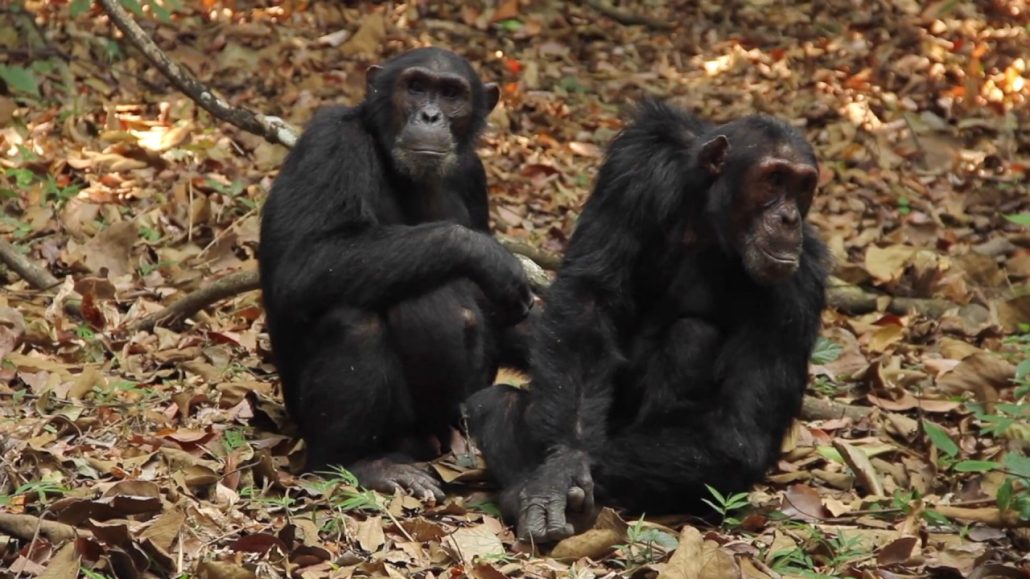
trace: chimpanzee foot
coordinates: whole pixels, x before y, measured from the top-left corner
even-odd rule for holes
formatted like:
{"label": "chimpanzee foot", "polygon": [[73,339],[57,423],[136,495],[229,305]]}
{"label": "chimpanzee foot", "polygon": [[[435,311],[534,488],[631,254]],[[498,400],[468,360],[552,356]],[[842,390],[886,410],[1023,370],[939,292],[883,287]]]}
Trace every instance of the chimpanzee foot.
{"label": "chimpanzee foot", "polygon": [[445,496],[442,490],[441,482],[423,466],[405,463],[397,463],[387,458],[362,461],[351,466],[350,470],[358,479],[360,485],[366,488],[385,493],[405,492],[431,505],[444,501]]}

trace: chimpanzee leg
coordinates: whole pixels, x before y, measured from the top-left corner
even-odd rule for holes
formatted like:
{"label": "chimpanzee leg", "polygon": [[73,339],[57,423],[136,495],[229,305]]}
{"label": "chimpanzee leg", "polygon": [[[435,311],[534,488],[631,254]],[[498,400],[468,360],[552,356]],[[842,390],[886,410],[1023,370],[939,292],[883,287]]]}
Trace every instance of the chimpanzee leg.
{"label": "chimpanzee leg", "polygon": [[333,464],[348,465],[366,456],[380,454],[390,450],[395,437],[409,431],[413,422],[412,405],[398,361],[386,341],[385,327],[378,315],[339,306],[325,315],[313,327],[307,343],[310,349],[309,362],[301,374],[297,408],[301,415],[297,419],[308,448],[308,468],[320,468]]}
{"label": "chimpanzee leg", "polygon": [[735,488],[736,464],[729,459],[721,461],[711,452],[711,448],[724,448],[726,457],[735,455],[728,440],[723,447],[715,442],[725,425],[716,420],[718,428],[710,428],[719,398],[713,372],[723,344],[724,334],[711,322],[698,318],[681,318],[659,334],[650,352],[636,364],[637,390],[642,392],[637,415],[629,425],[612,434],[602,449],[592,455],[592,474],[599,501],[619,504],[636,512],[652,510],[696,512],[701,499],[707,496],[701,481],[724,482]]}
{"label": "chimpanzee leg", "polygon": [[505,488],[509,486],[538,464],[543,458],[541,447],[530,435],[525,423],[525,414],[529,401],[528,393],[522,389],[503,384],[498,384],[479,391],[466,401],[470,432],[484,456],[492,477]]}
{"label": "chimpanzee leg", "polygon": [[307,364],[299,376],[294,416],[307,445],[307,470],[319,470],[336,464],[350,469],[364,486],[388,492],[403,488],[419,496],[443,498],[438,483],[429,473],[409,464],[412,457],[396,452],[403,442],[412,438],[414,419],[413,405],[399,363],[387,339],[384,323],[378,315],[349,308],[339,307],[324,315],[313,327],[305,343],[310,353]]}
{"label": "chimpanzee leg", "polygon": [[470,394],[489,385],[496,371],[497,363],[497,340],[477,301],[476,287],[464,281],[449,284],[426,294],[407,300],[392,307],[387,315],[391,343],[395,346],[413,402],[416,432],[435,438],[444,450],[450,440],[450,427],[460,425],[460,404]]}
{"label": "chimpanzee leg", "polygon": [[524,371],[528,369],[529,363],[529,355],[533,325],[540,316],[541,308],[534,308],[524,320],[517,324],[504,328],[498,332],[499,346],[499,361],[501,365]]}

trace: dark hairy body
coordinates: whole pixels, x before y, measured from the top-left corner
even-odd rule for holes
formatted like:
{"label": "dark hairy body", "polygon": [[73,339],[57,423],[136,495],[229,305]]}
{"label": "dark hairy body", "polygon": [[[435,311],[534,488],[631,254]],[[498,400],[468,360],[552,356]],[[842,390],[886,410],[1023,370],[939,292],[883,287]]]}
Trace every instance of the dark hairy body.
{"label": "dark hairy body", "polygon": [[438,480],[412,462],[433,457],[448,445],[464,397],[492,381],[512,325],[526,316],[533,300],[521,264],[490,235],[485,173],[473,147],[499,94],[495,85],[484,85],[465,60],[442,49],[413,50],[369,71],[366,99],[356,107],[332,107],[318,112],[283,165],[263,211],[259,263],[270,337],[287,408],[306,442],[308,470],[337,465],[349,468],[364,486],[386,491],[402,488],[425,498],[443,498]]}
{"label": "dark hairy body", "polygon": [[701,512],[707,483],[725,493],[747,490],[776,460],[784,433],[799,411],[806,382],[808,360],[819,330],[826,273],[826,250],[804,221],[816,185],[817,167],[812,149],[796,130],[775,119],[755,115],[716,127],[661,103],[647,102],[610,147],[533,335],[528,392],[498,385],[470,399],[471,428],[492,472],[502,485],[502,510],[518,522],[519,537],[545,543],[571,534],[574,514],[591,512],[595,498],[639,512]]}

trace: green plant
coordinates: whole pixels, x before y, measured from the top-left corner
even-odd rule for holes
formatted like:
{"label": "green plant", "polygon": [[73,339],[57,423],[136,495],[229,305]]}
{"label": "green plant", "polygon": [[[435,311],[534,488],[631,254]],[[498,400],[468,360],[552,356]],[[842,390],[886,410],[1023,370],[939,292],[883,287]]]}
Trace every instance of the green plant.
{"label": "green plant", "polygon": [[910,199],[906,196],[900,196],[897,200],[897,208],[900,215],[908,215],[911,211]]}
{"label": "green plant", "polygon": [[247,442],[246,434],[240,429],[233,428],[222,431],[222,442],[227,452],[229,452],[246,446]]}
{"label": "green plant", "polygon": [[736,527],[740,525],[741,521],[737,518],[729,515],[731,513],[743,509],[750,506],[748,499],[748,492],[743,492],[725,496],[712,486],[705,485],[715,502],[705,499],[701,499],[721,516],[721,525],[727,527]]}
{"label": "green plant", "polygon": [[627,543],[613,546],[623,555],[624,560],[613,560],[615,564],[625,568],[634,568],[655,563],[677,547],[677,542],[676,538],[656,528],[645,525],[643,515],[636,522],[627,529]]}
{"label": "green plant", "polygon": [[486,501],[481,501],[479,502],[471,503],[467,505],[469,509],[484,513],[497,518],[501,518],[502,514],[499,506],[492,502]]}
{"label": "green plant", "polygon": [[830,339],[823,337],[819,337],[814,348],[810,359],[811,363],[819,365],[829,363],[837,360],[843,351],[843,347]]}
{"label": "green plant", "polygon": [[19,496],[36,495],[40,503],[45,506],[48,502],[48,498],[55,496],[62,496],[72,490],[53,481],[43,480],[26,482],[19,486],[15,491],[13,496]]}

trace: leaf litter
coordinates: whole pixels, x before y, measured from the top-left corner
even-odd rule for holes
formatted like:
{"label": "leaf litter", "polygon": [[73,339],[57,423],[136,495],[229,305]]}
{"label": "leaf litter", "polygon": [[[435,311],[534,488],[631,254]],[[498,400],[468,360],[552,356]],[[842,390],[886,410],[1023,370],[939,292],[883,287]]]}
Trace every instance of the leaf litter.
{"label": "leaf litter", "polygon": [[14,272],[0,268],[0,546],[0,567],[23,576],[386,577],[780,577],[1026,576],[1030,541],[1030,412],[1025,402],[1030,388],[1030,169],[1027,4],[1019,0],[985,2],[773,3],[616,2],[614,7],[676,24],[671,30],[620,24],[585,3],[291,3],[269,7],[238,3],[129,2],[156,42],[230,101],[303,125],[318,105],[359,101],[368,64],[429,43],[456,49],[504,93],[480,149],[488,172],[494,224],[500,233],[553,253],[563,249],[607,144],[620,127],[628,104],[646,95],[663,96],[720,122],[755,110],[785,117],[801,125],[821,156],[821,189],[810,218],[831,246],[838,279],[893,297],[944,300],[949,307],[940,317],[915,310],[890,313],[882,296],[870,314],[828,310],[808,392],[838,414],[799,421],[784,442],[784,456],[765,482],[743,497],[708,497],[720,513],[707,521],[676,516],[638,518],[606,509],[592,528],[545,551],[518,544],[492,503],[478,458],[465,450],[434,465],[451,484],[447,501],[431,508],[409,497],[385,497],[356,488],[343,473],[298,476],[299,442],[281,406],[257,293],[242,293],[178,324],[133,334],[124,328],[185,292],[254,263],[259,209],[285,150],[212,118],[172,87],[121,41],[99,6],[27,0],[7,9],[0,28],[0,234],[62,283],[48,292],[35,291]]}

